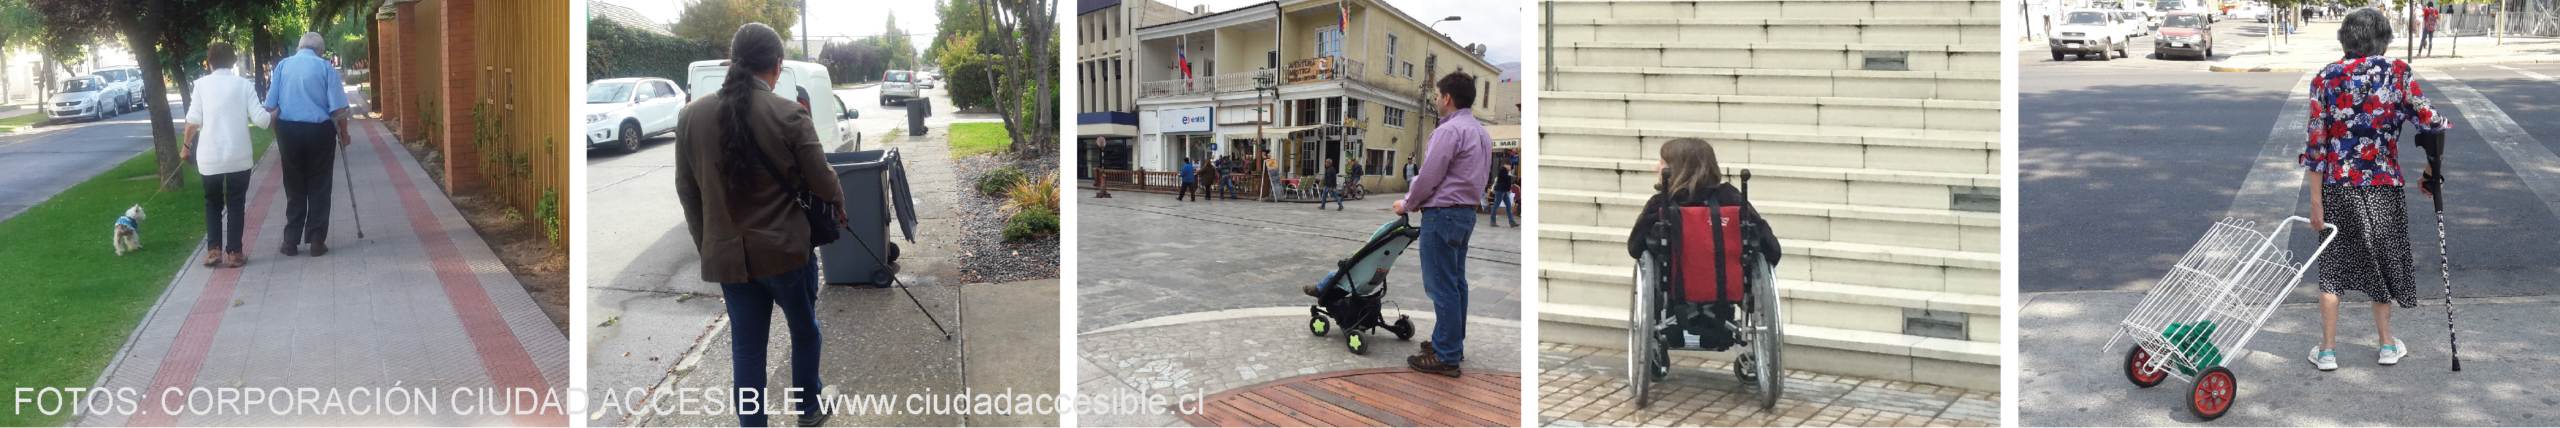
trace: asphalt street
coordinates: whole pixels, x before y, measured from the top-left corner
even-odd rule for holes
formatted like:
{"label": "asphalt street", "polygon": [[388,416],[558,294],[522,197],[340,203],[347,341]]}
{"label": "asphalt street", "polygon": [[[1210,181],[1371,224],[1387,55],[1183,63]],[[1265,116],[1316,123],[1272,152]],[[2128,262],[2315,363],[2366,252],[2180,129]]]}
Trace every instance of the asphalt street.
{"label": "asphalt street", "polygon": [[[2161,58],[2154,49],[2157,34],[2133,38],[2126,48],[2127,57],[2119,58],[2111,55],[2104,61],[2093,55],[2085,59],[2067,54],[2061,61],[2052,60],[2047,44],[2017,45],[2021,76],[2026,75],[2029,68],[2039,68],[2051,70],[2133,69],[2138,70],[2206,70],[2210,61],[2194,59],[2183,54],[2174,58]],[[2212,24],[2214,44],[2212,60],[2227,59],[2254,44],[2262,46],[2271,24],[2264,24],[2242,19],[2224,19]],[[2294,35],[2297,39],[2325,37],[2305,32]]]}
{"label": "asphalt street", "polygon": [[[0,175],[0,221],[6,221],[34,205],[50,199],[58,193],[107,170],[152,147],[148,111],[135,111],[101,121],[58,124],[27,132],[0,136],[0,171],[7,171]],[[170,101],[173,117],[183,119],[183,106],[173,97]],[[41,111],[28,114],[45,114]]]}
{"label": "asphalt street", "polygon": [[[2195,423],[2183,403],[2189,384],[2173,381],[2151,389],[2136,388],[2123,380],[2123,348],[2101,349],[2122,318],[2214,222],[2229,216],[2256,221],[2264,232],[2287,216],[2308,215],[2300,155],[2307,121],[2307,73],[2211,73],[2200,66],[2157,66],[2137,49],[2132,60],[2055,63],[2022,50],[2019,74],[2019,235],[2020,415],[2026,425],[2139,425]],[[2560,132],[2560,64],[2523,64],[2420,69],[2420,86],[2438,111],[2453,118],[2445,171],[2449,177],[2445,214],[2465,372],[2446,371],[2448,347],[2432,203],[2413,188],[2407,193],[2414,266],[2422,307],[2395,311],[2391,326],[2416,354],[2397,366],[2376,366],[2374,323],[2358,292],[2347,295],[2337,336],[2340,371],[2316,372],[2302,358],[2319,340],[2315,271],[2305,278],[2238,355],[2228,362],[2240,379],[2240,394],[2228,422],[2244,425],[2543,425],[2560,412],[2551,370],[2551,334],[2542,330],[2560,299],[2550,278],[2560,273],[2560,158],[2551,154]],[[2283,238],[2297,261],[2316,246],[2298,225]],[[2400,161],[2411,177],[2425,165],[2424,155],[2404,138]]]}
{"label": "asphalt street", "polygon": [[[1315,211],[1313,204],[1248,202],[1243,199],[1177,203],[1172,195],[1117,191],[1111,199],[1093,199],[1091,189],[1074,192],[1080,211],[1076,231],[1085,238],[1078,243],[1078,332],[1086,332],[1158,317],[1232,309],[1312,306],[1316,299],[1303,295],[1300,286],[1318,281],[1342,259],[1358,249],[1379,226],[1397,218],[1387,207],[1395,195],[1377,195],[1350,203],[1360,209]],[[1495,227],[1479,216],[1465,269],[1471,289],[1467,311],[1471,316],[1519,321],[1522,310],[1521,228]],[[1397,312],[1428,313],[1434,308],[1422,287],[1419,249],[1410,249],[1396,262],[1389,276],[1387,317]]]}

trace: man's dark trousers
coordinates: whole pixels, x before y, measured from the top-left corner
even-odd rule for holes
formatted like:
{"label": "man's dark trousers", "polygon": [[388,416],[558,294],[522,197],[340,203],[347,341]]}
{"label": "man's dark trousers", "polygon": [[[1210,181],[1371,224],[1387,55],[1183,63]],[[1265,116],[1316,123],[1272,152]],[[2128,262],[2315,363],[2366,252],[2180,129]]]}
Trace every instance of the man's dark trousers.
{"label": "man's dark trousers", "polygon": [[286,224],[282,238],[285,245],[325,242],[330,218],[330,197],[333,186],[337,130],[332,122],[314,123],[276,120],[278,145],[281,150],[281,174],[286,197]]}

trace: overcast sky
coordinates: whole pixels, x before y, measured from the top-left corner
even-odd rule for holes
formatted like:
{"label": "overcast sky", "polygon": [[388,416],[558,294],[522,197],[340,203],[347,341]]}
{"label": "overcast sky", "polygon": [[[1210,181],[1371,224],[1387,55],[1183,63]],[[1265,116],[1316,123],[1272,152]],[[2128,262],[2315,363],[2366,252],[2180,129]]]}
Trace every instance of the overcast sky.
{"label": "overcast sky", "polygon": [[[1436,27],[1460,43],[1482,43],[1490,46],[1486,59],[1495,64],[1520,62],[1523,47],[1520,32],[1521,5],[1504,3],[1501,7],[1484,7],[1482,0],[1383,0],[1426,24],[1450,15],[1463,16],[1461,21],[1441,23]],[[929,48],[936,18],[932,0],[830,1],[809,1],[808,23],[816,30],[806,34],[821,38],[816,43],[822,45],[828,36],[861,37],[885,33],[887,16],[893,12],[898,18],[900,27],[911,34],[918,50]],[[604,2],[631,8],[657,22],[672,23],[677,20],[685,0],[600,0]],[[1261,3],[1269,0],[1153,0],[1187,9],[1205,3],[1213,13]],[[1076,0],[1059,0],[1062,21],[1073,17]],[[796,22],[790,23],[796,40],[801,33]]]}
{"label": "overcast sky", "polygon": [[[1523,47],[1520,32],[1523,9],[1515,2],[1488,2],[1481,0],[1376,0],[1391,5],[1425,25],[1446,17],[1454,15],[1462,17],[1460,21],[1440,23],[1434,28],[1447,34],[1459,44],[1480,43],[1488,45],[1486,60],[1497,65],[1521,61]],[[1271,0],[1153,0],[1188,10],[1195,5],[1207,5],[1211,13],[1219,12],[1262,3]],[[1497,7],[1487,7],[1487,3],[1493,3]]]}

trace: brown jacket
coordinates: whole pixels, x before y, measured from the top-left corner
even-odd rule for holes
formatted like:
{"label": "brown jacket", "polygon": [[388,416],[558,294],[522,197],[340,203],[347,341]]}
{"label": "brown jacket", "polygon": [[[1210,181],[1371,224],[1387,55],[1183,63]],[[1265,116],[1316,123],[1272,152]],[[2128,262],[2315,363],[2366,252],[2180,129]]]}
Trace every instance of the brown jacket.
{"label": "brown jacket", "polygon": [[[808,237],[810,226],[802,213],[785,198],[789,187],[774,181],[774,172],[787,179],[794,177],[793,168],[818,197],[842,207],[843,194],[831,167],[827,164],[809,112],[795,102],[772,93],[769,86],[757,81],[758,89],[747,103],[754,109],[748,127],[774,169],[772,173],[752,168],[740,171],[723,171],[722,133],[718,126],[719,96],[702,97],[683,107],[676,130],[676,185],[689,230],[700,255],[702,281],[736,283],[777,275],[808,265],[813,253]],[[733,194],[728,182],[748,191]]]}

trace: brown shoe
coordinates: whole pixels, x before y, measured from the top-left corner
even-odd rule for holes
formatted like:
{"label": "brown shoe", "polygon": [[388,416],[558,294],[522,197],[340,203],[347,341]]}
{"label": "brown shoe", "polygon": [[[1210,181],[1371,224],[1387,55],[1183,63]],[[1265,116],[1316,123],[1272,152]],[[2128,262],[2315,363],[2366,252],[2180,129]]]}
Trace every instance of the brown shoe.
{"label": "brown shoe", "polygon": [[1441,362],[1435,353],[1427,353],[1422,355],[1409,356],[1407,359],[1409,367],[1418,372],[1432,374],[1453,378],[1462,377],[1462,372],[1458,364],[1448,364]]}
{"label": "brown shoe", "polygon": [[246,258],[244,254],[240,252],[235,251],[227,253],[226,257],[226,265],[230,268],[240,268],[246,264]]}
{"label": "brown shoe", "polygon": [[1318,283],[1309,283],[1302,286],[1302,291],[1308,296],[1319,296],[1321,289]]}
{"label": "brown shoe", "polygon": [[326,254],[329,250],[328,246],[323,242],[312,242],[310,252],[312,257],[318,257]]}
{"label": "brown shoe", "polygon": [[280,253],[286,256],[298,256],[299,254],[298,245],[290,243],[280,246]]}
{"label": "brown shoe", "polygon": [[202,265],[209,268],[218,267],[222,259],[222,253],[217,248],[208,248]]}

